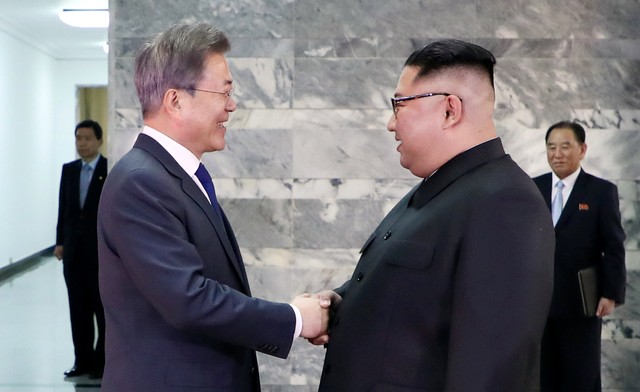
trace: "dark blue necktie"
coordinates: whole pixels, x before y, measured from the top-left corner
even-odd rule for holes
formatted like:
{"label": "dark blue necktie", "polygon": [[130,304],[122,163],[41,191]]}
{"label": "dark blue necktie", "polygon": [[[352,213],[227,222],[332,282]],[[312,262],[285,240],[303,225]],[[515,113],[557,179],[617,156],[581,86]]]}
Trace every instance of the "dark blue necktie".
{"label": "dark blue necktie", "polygon": [[203,164],[201,162],[195,174],[203,186],[208,195],[214,210],[221,219],[222,216],[221,211],[216,196],[214,185],[210,175]]}

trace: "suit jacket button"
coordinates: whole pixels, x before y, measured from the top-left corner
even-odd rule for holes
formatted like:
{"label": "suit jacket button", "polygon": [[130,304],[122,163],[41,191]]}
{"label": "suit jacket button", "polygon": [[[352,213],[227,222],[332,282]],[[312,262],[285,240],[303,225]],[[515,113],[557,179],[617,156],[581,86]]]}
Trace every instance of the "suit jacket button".
{"label": "suit jacket button", "polygon": [[388,232],[384,234],[383,239],[386,240],[390,237],[392,233],[390,232],[392,231],[388,231]]}
{"label": "suit jacket button", "polygon": [[361,271],[360,273],[358,273],[356,280],[359,281],[361,281],[363,279],[364,275]]}

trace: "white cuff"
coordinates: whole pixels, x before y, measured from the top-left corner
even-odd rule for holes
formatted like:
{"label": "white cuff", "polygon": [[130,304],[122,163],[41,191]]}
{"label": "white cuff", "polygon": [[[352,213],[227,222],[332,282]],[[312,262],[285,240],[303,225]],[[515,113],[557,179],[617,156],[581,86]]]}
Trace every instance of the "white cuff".
{"label": "white cuff", "polygon": [[301,314],[299,310],[295,305],[291,304],[290,304],[295,314],[296,320],[296,324],[293,337],[294,340],[300,336],[302,329],[302,318]]}

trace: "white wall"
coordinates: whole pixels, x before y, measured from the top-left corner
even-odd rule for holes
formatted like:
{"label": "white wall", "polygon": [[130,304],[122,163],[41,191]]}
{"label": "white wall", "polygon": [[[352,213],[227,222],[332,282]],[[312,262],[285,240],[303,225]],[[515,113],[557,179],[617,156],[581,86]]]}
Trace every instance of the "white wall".
{"label": "white wall", "polygon": [[0,268],[13,261],[17,261],[53,245],[55,241],[55,228],[57,216],[57,197],[62,164],[76,158],[73,133],[76,120],[76,86],[87,86],[106,85],[108,80],[108,60],[57,60],[0,30],[0,118]]}

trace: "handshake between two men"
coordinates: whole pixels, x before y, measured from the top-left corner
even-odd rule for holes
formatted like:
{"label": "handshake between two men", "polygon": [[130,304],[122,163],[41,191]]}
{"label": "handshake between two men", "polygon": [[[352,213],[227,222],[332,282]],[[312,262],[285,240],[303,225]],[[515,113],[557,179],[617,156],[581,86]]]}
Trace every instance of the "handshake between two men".
{"label": "handshake between two men", "polygon": [[305,338],[311,343],[315,345],[323,345],[329,342],[329,337],[330,309],[335,309],[343,298],[335,292],[330,290],[327,290],[314,294],[305,293],[298,296],[291,303],[299,309],[302,319],[302,330],[300,336]]}

